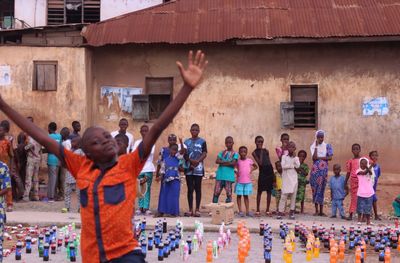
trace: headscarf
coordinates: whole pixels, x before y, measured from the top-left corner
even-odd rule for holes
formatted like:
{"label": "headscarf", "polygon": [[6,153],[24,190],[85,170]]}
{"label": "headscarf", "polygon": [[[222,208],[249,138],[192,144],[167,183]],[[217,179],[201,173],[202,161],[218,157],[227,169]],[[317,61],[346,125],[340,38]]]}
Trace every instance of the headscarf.
{"label": "headscarf", "polygon": [[317,148],[317,157],[326,157],[327,155],[327,145],[324,141],[320,144],[318,145],[316,145],[316,141],[318,136],[325,136],[325,131],[323,130],[317,130],[315,134],[315,140],[311,146],[310,147],[311,152],[311,156],[313,155],[316,148]]}
{"label": "headscarf", "polygon": [[[367,164],[367,167],[370,167],[370,162],[368,158],[364,157],[363,157],[359,159],[359,169],[357,169],[356,173],[358,174],[359,172],[363,172],[366,170],[361,169],[361,162],[362,160],[366,160]],[[375,173],[373,167],[371,170],[372,174],[371,175],[367,174],[366,176],[370,176],[372,185],[374,184],[375,178]]]}

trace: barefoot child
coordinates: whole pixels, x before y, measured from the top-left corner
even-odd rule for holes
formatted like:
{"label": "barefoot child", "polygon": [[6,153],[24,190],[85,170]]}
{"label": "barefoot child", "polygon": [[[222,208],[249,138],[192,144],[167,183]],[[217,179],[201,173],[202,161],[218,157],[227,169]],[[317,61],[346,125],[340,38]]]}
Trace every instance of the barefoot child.
{"label": "barefoot child", "polygon": [[345,192],[345,180],[344,176],[341,176],[341,168],[339,164],[335,164],[333,167],[334,176],[331,177],[329,181],[329,185],[331,190],[332,212],[331,218],[336,218],[336,211],[339,210],[340,216],[342,219],[346,219],[344,210],[343,205],[343,201],[346,195]]}
{"label": "barefoot child", "polygon": [[[56,187],[60,164],[59,159],[56,155],[50,152],[49,151],[47,160],[48,170],[48,182],[47,197],[49,202],[54,202],[56,193]],[[57,124],[54,122],[50,122],[48,125],[48,129],[49,137],[54,140],[57,144],[61,144],[62,140],[62,136],[60,134],[56,133],[57,129]]]}
{"label": "barefoot child", "polygon": [[[187,197],[188,201],[189,211],[185,213],[185,216],[189,216],[200,217],[201,191],[202,193],[202,179],[204,175],[204,167],[203,162],[207,155],[207,143],[203,138],[199,137],[200,129],[199,124],[193,123],[190,128],[191,138],[185,140],[184,144],[187,149],[185,155],[185,161],[184,165],[187,188]],[[195,207],[195,211],[193,211],[193,195],[194,191],[196,194]]]}
{"label": "barefoot child", "polygon": [[251,216],[249,210],[249,197],[252,193],[251,172],[257,169],[257,165],[252,161],[254,160],[247,158],[247,154],[248,148],[242,145],[239,149],[239,153],[240,157],[237,163],[237,182],[235,188],[235,193],[237,196],[237,203],[240,217],[243,217],[244,215],[242,211],[241,200],[243,195],[246,212],[246,216]]}
{"label": "barefoot child", "polygon": [[347,161],[346,166],[347,171],[345,183],[345,187],[347,194],[349,191],[348,182],[350,178],[350,196],[351,198],[349,210],[349,215],[348,220],[352,220],[353,216],[353,213],[356,212],[357,208],[357,200],[358,182],[357,171],[359,168],[359,161],[360,157],[361,147],[358,143],[352,145],[352,150],[353,158]]}
{"label": "barefoot child", "polygon": [[296,146],[294,142],[288,142],[288,154],[282,156],[282,160],[281,163],[283,172],[282,175],[282,193],[279,205],[279,212],[278,219],[281,219],[284,214],[287,199],[290,197],[290,206],[289,219],[295,219],[294,214],[295,206],[296,202],[296,198],[298,183],[298,177],[296,169],[300,167],[300,163],[299,159],[295,154]]}
{"label": "barefoot child", "polygon": [[216,162],[219,166],[216,173],[216,179],[213,197],[213,203],[217,203],[220,195],[223,189],[225,189],[226,195],[226,203],[232,202],[232,186],[235,181],[234,167],[236,166],[239,155],[233,150],[233,146],[234,142],[232,136],[225,137],[225,143],[226,149],[218,153],[217,157]]}
{"label": "barefoot child", "polygon": [[373,186],[374,180],[373,175],[372,166],[370,166],[368,158],[361,158],[359,163],[359,167],[360,167],[357,171],[358,180],[357,203],[358,222],[360,223],[366,221],[368,226],[370,224],[370,216],[372,208],[373,199],[374,191]]}
{"label": "barefoot child", "polygon": [[276,147],[275,149],[278,159],[281,160],[282,156],[287,154],[288,153],[287,149],[287,145],[289,141],[290,138],[288,134],[286,133],[284,133],[280,135],[281,146]]}
{"label": "barefoot child", "polygon": [[181,183],[180,182],[180,170],[181,162],[183,159],[183,152],[178,153],[178,148],[179,148],[177,144],[173,144],[169,146],[169,155],[164,157],[163,161],[165,170],[163,175],[160,179],[161,181],[161,185],[158,204],[158,216],[163,216],[166,214],[174,217],[179,216],[179,200]]}
{"label": "barefoot child", "polygon": [[[120,134],[122,133],[118,134],[114,137],[118,147],[118,154],[117,152],[118,157],[123,156],[121,155],[127,154],[127,150],[129,149],[129,137],[125,134]],[[137,190],[136,197],[139,198],[143,198],[147,190],[145,184],[147,179],[145,176],[144,178],[138,179],[137,180]],[[134,222],[134,220],[131,221]]]}
{"label": "barefoot child", "polygon": [[[71,200],[72,192],[75,191],[77,196],[77,199],[80,200],[80,193],[78,188],[77,187],[75,178],[74,178],[68,170],[66,170],[65,175],[64,200],[65,206],[62,210],[63,213],[70,212],[71,210]],[[75,154],[83,156],[84,154],[81,148],[81,138],[77,136],[71,138],[70,140],[70,144],[71,146],[70,150]],[[77,211],[79,212],[80,208],[79,202],[78,201],[77,207]],[[65,148],[64,144],[63,145]]]}
{"label": "barefoot child", "polygon": [[267,197],[266,212],[267,216],[271,216],[270,211],[271,196],[274,182],[274,174],[272,165],[270,160],[269,151],[265,148],[263,148],[264,138],[261,136],[257,136],[255,139],[256,148],[253,152],[252,155],[256,162],[259,168],[259,174],[257,192],[257,207],[256,216],[260,216],[260,205],[262,193],[265,191],[267,193]]}
{"label": "barefoot child", "polygon": [[[155,148],[154,144],[153,146],[149,156],[140,174],[139,175],[139,179],[147,178],[146,179],[146,192],[144,196],[138,200],[138,206],[140,208],[136,211],[136,215],[141,215],[139,214],[147,215],[151,215],[151,211],[149,210],[150,206],[151,190],[152,181],[153,177],[153,173],[155,172],[155,168],[153,163]],[[133,148],[133,150],[136,150],[140,144],[147,135],[149,131],[149,127],[146,125],[142,125],[140,129],[140,133],[143,139],[135,141]]]}
{"label": "barefoot child", "polygon": [[138,247],[138,242],[134,237],[131,220],[133,215],[136,192],[136,180],[145,163],[156,140],[177,114],[193,90],[200,82],[206,63],[203,52],[198,51],[194,59],[191,51],[188,58],[189,66],[185,69],[181,63],[177,62],[184,84],[180,91],[159,117],[135,152],[117,157],[118,148],[116,142],[108,131],[98,126],[87,128],[82,137],[82,146],[85,156],[79,156],[65,149],[42,130],[22,116],[11,107],[0,97],[0,108],[10,119],[42,145],[50,152],[56,155],[69,170],[76,180],[78,187],[81,191],[81,218],[82,222],[81,235],[81,254],[84,263],[113,262],[145,262],[143,255]]}
{"label": "barefoot child", "polygon": [[303,214],[304,212],[304,204],[305,198],[306,186],[309,182],[307,178],[307,177],[309,173],[309,169],[308,165],[304,162],[307,157],[307,155],[306,151],[302,150],[301,149],[298,153],[298,157],[300,162],[300,166],[297,170],[298,174],[298,188],[297,193],[296,202],[300,202],[301,208],[300,213]]}
{"label": "barefoot child", "polygon": [[282,168],[280,160],[275,162],[275,167],[276,171],[274,175],[275,176],[275,180],[274,187],[272,193],[272,194],[275,198],[276,202],[276,212],[279,213],[279,204],[281,196],[282,182]]}
{"label": "barefoot child", "polygon": [[373,186],[375,193],[373,196],[373,207],[375,218],[375,220],[381,220],[381,219],[378,214],[377,203],[378,199],[376,193],[377,188],[378,180],[381,174],[381,169],[379,164],[378,163],[378,158],[379,156],[377,151],[371,151],[369,154],[370,159],[372,162],[372,164],[375,176],[374,184]]}

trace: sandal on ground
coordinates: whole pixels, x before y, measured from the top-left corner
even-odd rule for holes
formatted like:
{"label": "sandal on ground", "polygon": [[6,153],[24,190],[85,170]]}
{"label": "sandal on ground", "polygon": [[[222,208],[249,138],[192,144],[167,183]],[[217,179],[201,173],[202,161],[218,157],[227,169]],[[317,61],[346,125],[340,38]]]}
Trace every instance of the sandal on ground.
{"label": "sandal on ground", "polygon": [[199,211],[197,211],[192,215],[195,217],[201,217],[201,215]]}
{"label": "sandal on ground", "polygon": [[327,217],[328,216],[324,213],[320,213],[319,216],[323,217]]}
{"label": "sandal on ground", "polygon": [[259,211],[255,212],[255,217],[260,217],[261,215]]}
{"label": "sandal on ground", "polygon": [[192,217],[193,216],[193,212],[185,212],[184,215],[186,217]]}
{"label": "sandal on ground", "polygon": [[245,214],[243,212],[239,212],[238,215],[240,217],[245,217]]}
{"label": "sandal on ground", "polygon": [[266,211],[266,216],[271,217],[272,215],[272,213],[268,211],[267,213]]}

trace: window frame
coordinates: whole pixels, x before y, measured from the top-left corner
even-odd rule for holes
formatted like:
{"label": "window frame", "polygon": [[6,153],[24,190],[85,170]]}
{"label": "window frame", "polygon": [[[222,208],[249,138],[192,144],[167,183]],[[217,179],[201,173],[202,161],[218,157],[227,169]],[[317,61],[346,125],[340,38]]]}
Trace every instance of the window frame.
{"label": "window frame", "polygon": [[[149,99],[148,100],[148,104],[149,110],[148,114],[149,114],[148,118],[150,121],[158,119],[159,117],[168,105],[173,99],[173,95],[174,79],[173,77],[154,77],[146,76],[145,79],[145,94],[147,94]],[[169,100],[167,105],[156,117],[152,116],[151,106],[152,104],[152,97],[153,99],[160,96],[169,96]],[[166,91],[164,90],[158,92],[153,90],[152,92],[150,85],[150,84],[152,80],[160,81],[164,80],[170,82],[170,87]]]}
{"label": "window frame", "polygon": [[[295,115],[294,121],[294,129],[318,129],[319,122],[318,121],[319,112],[318,111],[319,85],[314,83],[312,84],[291,84],[290,87],[290,102],[292,102],[294,106],[293,112],[294,116],[296,113],[296,107],[294,97],[293,90],[298,89],[313,89],[315,93],[315,101],[303,101],[306,102],[313,102],[315,103],[314,108],[314,112],[315,118],[314,125],[312,126],[307,127],[305,123],[304,122],[302,127],[302,123],[296,122],[296,116]],[[297,101],[300,102],[302,101]]]}
{"label": "window frame", "polygon": [[[40,60],[36,60],[34,61],[33,62],[33,68],[32,87],[32,91],[50,92],[57,91],[58,89],[58,61],[52,60],[46,60],[44,61]],[[40,65],[50,65],[55,66],[55,88],[53,89],[40,89],[38,88],[37,77],[37,66]]]}

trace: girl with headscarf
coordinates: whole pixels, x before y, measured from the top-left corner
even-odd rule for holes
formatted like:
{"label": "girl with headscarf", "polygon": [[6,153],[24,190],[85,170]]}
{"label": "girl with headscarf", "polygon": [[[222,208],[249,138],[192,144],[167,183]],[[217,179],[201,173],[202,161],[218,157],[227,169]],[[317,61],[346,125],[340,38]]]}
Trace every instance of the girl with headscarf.
{"label": "girl with headscarf", "polygon": [[326,186],[327,181],[328,167],[328,161],[332,160],[333,153],[333,149],[331,145],[324,142],[325,131],[321,130],[318,130],[315,135],[316,139],[310,147],[313,163],[310,179],[310,183],[312,190],[313,198],[313,202],[315,205],[315,215],[326,216],[323,212],[324,194]]}

